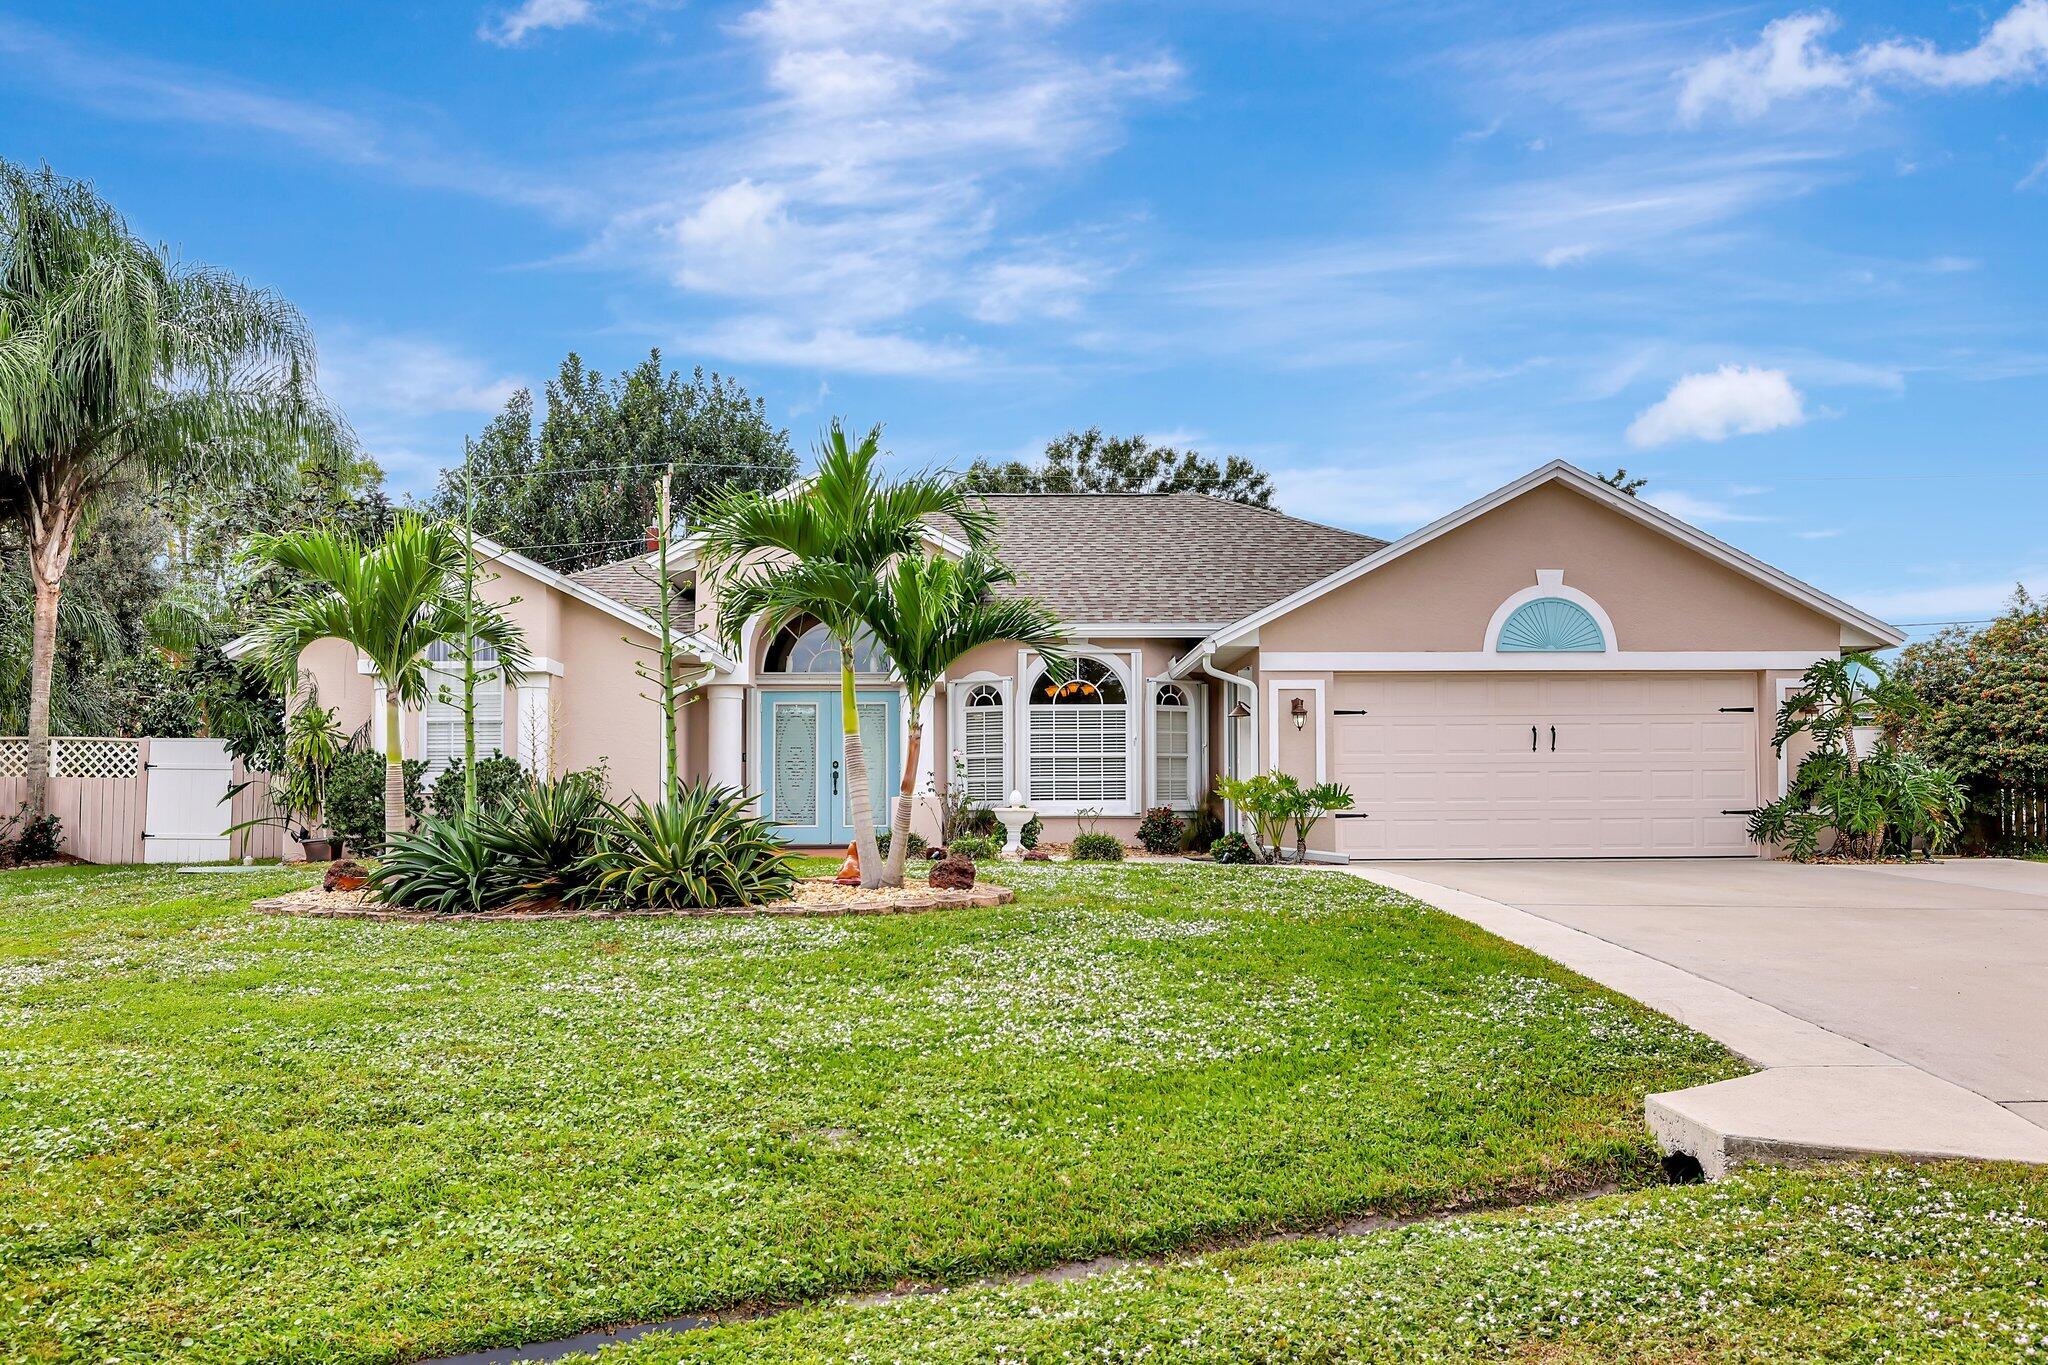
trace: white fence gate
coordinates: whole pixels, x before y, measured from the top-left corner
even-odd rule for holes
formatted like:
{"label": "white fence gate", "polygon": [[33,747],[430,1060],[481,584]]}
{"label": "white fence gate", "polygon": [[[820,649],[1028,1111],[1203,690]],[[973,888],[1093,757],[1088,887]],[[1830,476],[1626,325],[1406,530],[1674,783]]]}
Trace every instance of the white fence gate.
{"label": "white fence gate", "polygon": [[223,832],[231,818],[226,802],[233,779],[233,761],[222,742],[214,739],[155,739],[150,745],[143,834],[144,863],[171,863],[223,861],[230,857],[228,836]]}

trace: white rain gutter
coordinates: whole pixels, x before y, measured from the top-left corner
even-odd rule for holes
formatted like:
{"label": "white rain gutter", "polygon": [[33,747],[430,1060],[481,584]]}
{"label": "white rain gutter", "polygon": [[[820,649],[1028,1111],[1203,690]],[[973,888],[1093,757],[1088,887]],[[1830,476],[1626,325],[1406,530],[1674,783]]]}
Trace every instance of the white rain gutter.
{"label": "white rain gutter", "polygon": [[[1259,770],[1257,761],[1258,743],[1258,692],[1256,682],[1220,671],[1213,664],[1214,646],[1202,651],[1199,657],[1198,667],[1204,674],[1226,685],[1225,697],[1231,695],[1228,689],[1241,687],[1248,690],[1252,724],[1249,728],[1251,739],[1251,755],[1250,772],[1256,774]],[[1229,816],[1227,827],[1234,828],[1239,822],[1234,804],[1226,801],[1225,806]],[[1224,734],[1224,751],[1229,754],[1235,730],[1230,730]],[[1226,724],[1234,727],[1237,721],[1229,715],[1229,708],[1226,702],[1224,717]],[[1244,756],[1240,753],[1238,757],[1241,764]]]}

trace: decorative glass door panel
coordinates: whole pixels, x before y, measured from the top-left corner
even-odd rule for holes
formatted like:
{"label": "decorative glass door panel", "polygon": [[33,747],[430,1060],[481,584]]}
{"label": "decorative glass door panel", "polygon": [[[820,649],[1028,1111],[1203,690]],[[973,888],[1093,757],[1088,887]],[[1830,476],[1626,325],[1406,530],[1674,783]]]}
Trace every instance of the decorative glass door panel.
{"label": "decorative glass door panel", "polygon": [[[763,810],[781,825],[784,839],[801,846],[841,846],[853,840],[849,793],[844,773],[841,699],[838,691],[764,691],[759,694],[759,732],[764,755],[756,770],[761,774]],[[899,733],[900,693],[863,691],[856,697],[877,830],[889,827],[891,808],[885,803],[900,776],[901,746]]]}

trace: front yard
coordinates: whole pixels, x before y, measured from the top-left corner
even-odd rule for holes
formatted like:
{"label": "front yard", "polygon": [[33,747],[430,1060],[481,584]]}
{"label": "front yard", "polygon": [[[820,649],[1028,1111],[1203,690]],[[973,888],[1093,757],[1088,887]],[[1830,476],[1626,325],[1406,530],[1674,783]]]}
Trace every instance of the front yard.
{"label": "front yard", "polygon": [[1191,866],[1001,869],[1021,894],[1015,906],[902,917],[426,925],[266,918],[246,902],[306,884],[303,871],[197,878],[141,869],[24,871],[0,877],[0,1294],[0,1353],[12,1358],[384,1361],[564,1335],[596,1325],[920,1280],[945,1282],[1105,1253],[1153,1253],[1370,1210],[1435,1209],[1658,1178],[1640,1116],[1642,1094],[1736,1074],[1740,1066],[1711,1043],[1456,921],[1347,875]]}

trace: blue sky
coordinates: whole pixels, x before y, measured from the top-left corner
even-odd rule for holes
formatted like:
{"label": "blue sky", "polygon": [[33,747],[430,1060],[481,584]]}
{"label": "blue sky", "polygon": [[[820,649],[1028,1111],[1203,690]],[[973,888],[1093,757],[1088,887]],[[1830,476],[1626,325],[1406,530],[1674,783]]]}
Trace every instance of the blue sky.
{"label": "blue sky", "polygon": [[2021,580],[2048,586],[2048,3],[1697,6],[1189,0],[1169,7],[1065,0],[514,0],[492,4],[0,3],[0,154],[93,180],[149,235],[283,291],[307,310],[321,339],[324,379],[401,491],[422,489],[516,385],[543,382],[569,347],[613,370],[660,344],[670,361],[738,375],[805,444],[828,415],[885,424],[899,460],[940,465],[1034,452],[1053,434],[1090,424],[1253,457],[1273,470],[1289,511],[1387,534],[1408,530],[1551,457],[1645,473],[1663,505],[1776,564],[1901,622],[1983,617]]}

